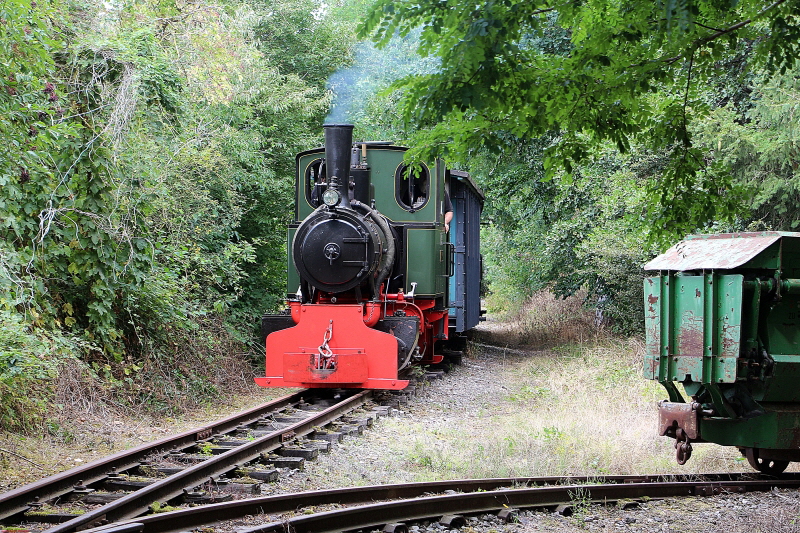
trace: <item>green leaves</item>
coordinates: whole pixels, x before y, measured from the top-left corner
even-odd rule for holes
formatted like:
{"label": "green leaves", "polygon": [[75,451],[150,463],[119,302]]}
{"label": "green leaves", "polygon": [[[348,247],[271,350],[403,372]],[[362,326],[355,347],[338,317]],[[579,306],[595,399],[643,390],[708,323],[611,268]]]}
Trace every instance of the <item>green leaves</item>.
{"label": "green leaves", "polygon": [[308,17],[316,2],[290,0],[269,6],[232,1],[217,5],[197,4],[187,11],[170,0],[102,7],[81,6],[80,14],[49,1],[8,0],[0,3],[0,279],[0,312],[27,313],[24,324],[36,338],[49,329],[91,341],[81,354],[115,371],[122,359],[175,350],[175,331],[195,331],[198,321],[230,317],[242,339],[254,328],[255,316],[276,305],[285,288],[285,223],[291,212],[293,154],[318,143],[318,128],[329,102],[324,77],[347,61],[348,38],[330,16]]}
{"label": "green leaves", "polygon": [[[413,155],[424,158],[447,153],[465,154],[487,144],[486,139],[502,131],[523,139],[533,139],[557,130],[560,139],[546,150],[546,170],[570,172],[599,146],[611,141],[624,154],[635,142],[647,148],[672,153],[665,176],[651,188],[653,201],[669,201],[659,219],[668,228],[696,227],[716,218],[726,219],[736,212],[736,196],[722,170],[708,171],[704,155],[692,150],[691,125],[709,113],[701,92],[720,71],[720,62],[738,54],[739,39],[758,42],[747,62],[782,71],[800,56],[800,23],[797,0],[765,4],[753,0],[734,3],[699,1],[632,2],[614,3],[595,1],[537,3],[518,0],[472,3],[455,0],[379,0],[360,27],[361,35],[370,35],[382,45],[396,32],[403,36],[416,26],[423,26],[419,53],[441,57],[441,69],[437,73],[405,78],[394,87],[403,90],[400,109],[404,119],[431,129],[411,139],[411,145],[426,141],[428,148]],[[463,116],[482,116],[485,125],[466,135],[459,122]],[[703,195],[718,190],[727,191],[708,202]]]}

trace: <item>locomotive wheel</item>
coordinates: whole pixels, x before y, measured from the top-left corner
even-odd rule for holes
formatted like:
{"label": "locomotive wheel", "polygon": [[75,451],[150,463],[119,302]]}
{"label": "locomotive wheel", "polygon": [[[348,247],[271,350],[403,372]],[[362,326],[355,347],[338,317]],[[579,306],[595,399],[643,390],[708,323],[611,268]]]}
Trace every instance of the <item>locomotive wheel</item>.
{"label": "locomotive wheel", "polygon": [[771,475],[777,475],[783,472],[788,467],[789,461],[779,460],[766,460],[759,457],[759,448],[745,448],[745,456],[752,467],[760,472]]}

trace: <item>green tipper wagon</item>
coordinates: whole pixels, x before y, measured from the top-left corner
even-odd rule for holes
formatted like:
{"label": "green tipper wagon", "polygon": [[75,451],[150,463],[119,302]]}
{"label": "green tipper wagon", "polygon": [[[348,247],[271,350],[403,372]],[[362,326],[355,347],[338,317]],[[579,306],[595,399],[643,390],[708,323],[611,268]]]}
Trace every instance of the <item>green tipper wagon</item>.
{"label": "green tipper wagon", "polygon": [[659,403],[660,433],[676,439],[678,463],[684,464],[691,454],[691,442],[710,442],[739,448],[753,467],[763,472],[778,473],[784,470],[790,461],[800,461],[800,233],[765,232],[694,236],[688,237],[645,265],[644,299],[647,346],[644,364],[644,377],[659,381],[667,390],[669,399]]}

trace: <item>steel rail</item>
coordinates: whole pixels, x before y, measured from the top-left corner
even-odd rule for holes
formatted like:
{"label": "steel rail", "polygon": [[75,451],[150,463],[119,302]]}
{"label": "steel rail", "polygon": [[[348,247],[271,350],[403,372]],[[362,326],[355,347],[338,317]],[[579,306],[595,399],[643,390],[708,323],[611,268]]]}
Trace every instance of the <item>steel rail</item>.
{"label": "steel rail", "polygon": [[150,454],[168,451],[175,448],[183,448],[212,435],[231,431],[240,425],[254,422],[266,413],[298,403],[307,395],[309,391],[301,391],[274,400],[254,408],[247,410],[205,426],[149,443],[82,465],[23,486],[0,495],[0,520],[13,516],[31,508],[28,504],[37,498],[41,501],[49,500],[70,492],[74,485],[81,484],[88,485],[106,478],[111,470],[123,471],[137,466]]}
{"label": "steel rail", "polygon": [[48,529],[48,533],[70,533],[91,527],[105,521],[112,522],[134,517],[146,512],[154,502],[165,502],[182,494],[185,488],[195,486],[233,469],[239,464],[246,463],[258,457],[261,453],[279,448],[284,441],[286,435],[301,436],[311,433],[317,427],[328,423],[367,402],[372,396],[372,390],[365,390],[346,399],[306,419],[287,426],[197,464],[94,510],[85,513],[73,519]]}
{"label": "steel rail", "polygon": [[509,508],[549,507],[569,502],[579,495],[594,503],[610,502],[622,499],[659,498],[698,495],[709,495],[726,490],[738,491],[752,489],[769,490],[773,487],[792,488],[800,487],[800,481],[774,481],[766,485],[762,482],[721,482],[705,483],[691,482],[595,485],[552,486],[521,489],[514,489],[436,496],[353,507],[309,515],[303,515],[247,529],[240,529],[237,533],[263,533],[291,531],[295,533],[331,533],[383,525],[390,523],[441,517],[445,515],[494,512]]}
{"label": "steel rail", "polygon": [[[783,475],[780,480],[752,480],[757,474],[733,474],[724,473],[689,476],[677,475],[649,476],[590,476],[507,478],[445,481],[331,489],[262,497],[210,505],[147,516],[121,523],[98,527],[85,533],[174,533],[250,515],[286,513],[305,507],[327,504],[362,504],[382,500],[419,498],[424,511],[417,510],[407,515],[414,504],[391,502],[399,506],[388,514],[390,504],[375,504],[354,509],[362,509],[366,518],[360,516],[361,511],[342,510],[301,517],[279,522],[301,531],[328,531],[318,527],[332,519],[330,531],[379,525],[391,522],[439,516],[450,513],[470,513],[503,509],[512,504],[521,507],[549,506],[569,502],[576,490],[582,490],[597,501],[648,496],[655,497],[676,496],[701,493],[708,495],[715,491],[774,486],[800,487],[800,474]],[[452,508],[439,505],[442,497],[419,497],[446,491],[459,491],[465,494],[447,495]],[[486,495],[486,501],[479,498],[456,504],[451,502],[471,493]],[[251,529],[248,533],[261,533],[262,528],[278,527],[278,522]],[[640,494],[641,487],[657,487],[652,491],[646,489]],[[506,492],[513,493],[515,499],[507,499]],[[483,506],[473,509],[474,501]],[[305,524],[300,518],[307,518],[311,521]],[[622,491],[614,496],[614,490]]]}

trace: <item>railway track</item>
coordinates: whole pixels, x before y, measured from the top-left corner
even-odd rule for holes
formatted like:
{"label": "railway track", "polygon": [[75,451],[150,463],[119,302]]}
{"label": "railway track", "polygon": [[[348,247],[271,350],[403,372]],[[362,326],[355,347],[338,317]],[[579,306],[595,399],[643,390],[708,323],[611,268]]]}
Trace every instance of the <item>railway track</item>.
{"label": "railway track", "polygon": [[[396,533],[407,531],[410,524],[424,520],[437,522],[451,529],[465,525],[465,516],[486,513],[496,513],[504,521],[513,521],[520,509],[552,509],[567,515],[576,494],[581,494],[584,502],[613,503],[623,500],[636,500],[688,496],[710,496],[727,492],[736,493],[800,488],[800,474],[789,474],[774,478],[748,473],[744,474],[712,474],[688,476],[636,476],[515,478],[447,481],[325,490],[247,499],[153,515],[91,530],[86,533],[174,533],[191,530],[215,531],[222,522],[221,531],[231,530],[223,522],[253,515],[258,525],[246,528],[236,527],[237,533],[262,533],[291,531],[295,533],[320,533],[365,530],[379,530]],[[306,512],[321,507],[336,508],[322,512]]]}
{"label": "railway track", "polygon": [[344,434],[359,433],[387,408],[375,408],[371,413],[361,410],[373,397],[372,391],[343,393],[340,399],[323,398],[324,392],[305,390],[284,397],[201,428],[137,447],[41,480],[0,495],[0,524],[56,523],[47,529],[51,533],[68,533],[135,517],[167,504],[206,503],[253,495],[263,481],[277,480],[279,467],[300,468],[305,460],[316,457],[320,450],[326,450]]}
{"label": "railway track", "polygon": [[[577,494],[582,501],[611,503],[621,500],[694,496],[800,488],[800,473],[769,477],[754,473],[671,476],[536,477],[448,481],[323,490],[259,497],[253,489],[277,477],[276,464],[294,468],[345,433],[355,433],[389,407],[380,407],[367,412],[372,396],[371,392],[351,393],[339,399],[321,398],[311,391],[301,391],[216,423],[97,461],[0,495],[0,525],[16,525],[28,530],[55,533],[82,531],[93,533],[178,533],[192,530],[210,533],[233,531],[230,521],[247,519],[247,528],[236,525],[237,533],[265,533],[273,531],[314,532],[373,530],[402,533],[413,524],[439,522],[451,530],[465,524],[466,517],[494,513],[502,520],[513,521],[521,509],[549,509],[568,514]],[[190,507],[144,515],[155,507],[190,503]],[[70,516],[69,505],[83,513]],[[335,429],[321,430],[327,424],[338,424]],[[43,522],[61,522],[49,527]]]}

